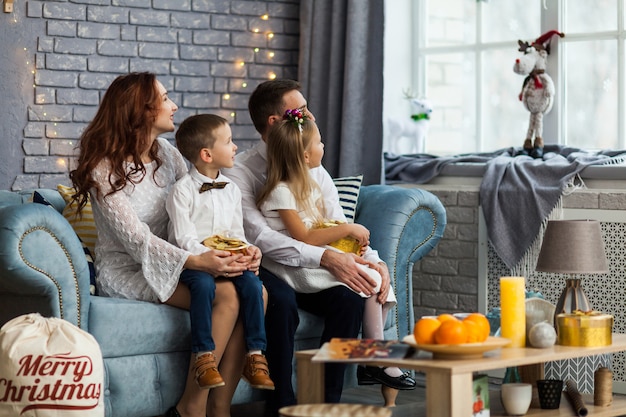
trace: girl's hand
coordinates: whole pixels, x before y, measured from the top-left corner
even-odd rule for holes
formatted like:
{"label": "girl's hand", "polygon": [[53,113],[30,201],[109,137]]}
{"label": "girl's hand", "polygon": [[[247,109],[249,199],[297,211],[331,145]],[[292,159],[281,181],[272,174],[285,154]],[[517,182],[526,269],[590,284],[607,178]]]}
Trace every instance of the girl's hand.
{"label": "girl's hand", "polygon": [[357,224],[348,224],[349,235],[350,236],[357,240],[361,246],[369,246],[369,241],[370,233],[368,229],[361,225]]}

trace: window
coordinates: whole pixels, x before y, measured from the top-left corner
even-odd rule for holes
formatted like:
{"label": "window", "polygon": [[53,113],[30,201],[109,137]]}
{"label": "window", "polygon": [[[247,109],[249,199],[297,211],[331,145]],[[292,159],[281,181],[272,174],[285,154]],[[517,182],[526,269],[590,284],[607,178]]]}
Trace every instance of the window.
{"label": "window", "polygon": [[410,120],[411,108],[403,93],[425,96],[433,105],[424,152],[438,155],[447,155],[476,152],[487,152],[512,146],[521,147],[526,136],[530,114],[518,98],[525,77],[512,72],[515,59],[523,55],[518,50],[518,40],[531,42],[550,30],[558,30],[565,34],[565,38],[553,37],[546,73],[553,79],[556,91],[552,110],[544,118],[543,137],[546,144],[556,143],[587,149],[621,149],[626,147],[626,133],[624,113],[626,106],[626,67],[624,51],[626,0],[441,0],[395,1],[387,4],[386,14],[384,119],[386,128],[385,149],[397,153],[403,153],[389,130],[389,121],[395,118]]}

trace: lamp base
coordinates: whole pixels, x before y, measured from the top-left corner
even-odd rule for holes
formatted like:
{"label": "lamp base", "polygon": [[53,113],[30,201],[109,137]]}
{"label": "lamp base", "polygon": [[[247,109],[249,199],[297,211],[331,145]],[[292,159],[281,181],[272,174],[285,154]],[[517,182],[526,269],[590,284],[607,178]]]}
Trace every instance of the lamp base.
{"label": "lamp base", "polygon": [[556,306],[555,310],[554,323],[555,329],[558,329],[556,318],[558,314],[565,313],[571,313],[577,310],[586,311],[590,311],[591,307],[590,303],[582,288],[580,279],[566,279],[566,286],[561,294]]}

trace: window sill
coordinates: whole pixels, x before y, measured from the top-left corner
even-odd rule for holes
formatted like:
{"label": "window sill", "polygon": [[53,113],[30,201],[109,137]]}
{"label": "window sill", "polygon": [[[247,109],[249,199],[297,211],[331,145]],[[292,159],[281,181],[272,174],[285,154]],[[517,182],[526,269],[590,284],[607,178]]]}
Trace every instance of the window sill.
{"label": "window sill", "polygon": [[[427,183],[419,185],[440,185],[465,187],[463,186],[479,187],[487,165],[483,163],[457,163],[444,166],[439,175]],[[626,164],[621,164],[617,165],[595,166],[586,167],[581,173],[580,176],[588,189],[620,189],[622,190],[626,188]]]}

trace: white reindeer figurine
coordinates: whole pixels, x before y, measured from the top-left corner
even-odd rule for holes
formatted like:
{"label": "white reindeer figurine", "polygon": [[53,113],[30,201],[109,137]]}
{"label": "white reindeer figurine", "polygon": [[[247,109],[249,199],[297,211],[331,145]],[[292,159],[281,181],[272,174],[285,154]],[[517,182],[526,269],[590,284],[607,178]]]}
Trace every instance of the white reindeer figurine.
{"label": "white reindeer figurine", "polygon": [[554,84],[550,76],[546,73],[547,57],[550,51],[550,40],[555,34],[563,38],[564,34],[555,30],[551,30],[542,35],[531,44],[518,40],[519,50],[525,54],[516,60],[513,69],[515,73],[525,76],[521,92],[519,98],[530,113],[529,125],[525,140],[520,154],[529,155],[535,158],[541,158],[543,154],[543,115],[549,112],[552,108],[555,91]]}
{"label": "white reindeer figurine", "polygon": [[406,92],[404,97],[410,100],[412,111],[411,120],[403,118],[390,118],[388,121],[390,144],[390,151],[395,154],[407,154],[424,153],[425,147],[425,141],[429,125],[430,116],[433,110],[430,102],[424,98],[418,98]]}

